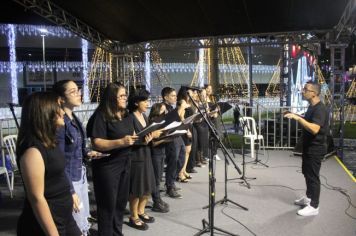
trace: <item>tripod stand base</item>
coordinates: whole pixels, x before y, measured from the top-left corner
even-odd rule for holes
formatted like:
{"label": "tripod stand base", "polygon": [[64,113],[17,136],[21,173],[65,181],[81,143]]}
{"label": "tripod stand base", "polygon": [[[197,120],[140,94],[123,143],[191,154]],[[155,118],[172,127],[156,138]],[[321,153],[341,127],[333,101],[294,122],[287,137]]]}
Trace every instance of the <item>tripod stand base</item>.
{"label": "tripod stand base", "polygon": [[206,233],[209,233],[210,232],[212,236],[213,234],[214,236],[213,232],[211,232],[213,229],[213,231],[215,230],[223,233],[227,235],[235,236],[239,236],[237,234],[233,234],[229,232],[224,230],[217,227],[210,227],[210,226],[209,222],[204,219],[202,221],[203,229],[196,234],[193,235],[196,236],[202,235]]}
{"label": "tripod stand base", "polygon": [[249,162],[245,162],[248,164],[260,164],[266,167],[270,167],[266,164],[261,162],[263,161],[257,159],[256,160]]}
{"label": "tripod stand base", "polygon": [[215,205],[220,204],[227,204],[228,202],[234,204],[234,205],[239,207],[243,209],[244,210],[248,211],[248,207],[247,209],[246,207],[239,204],[231,200],[226,197],[223,198],[223,199],[216,201]]}
{"label": "tripod stand base", "polygon": [[251,188],[249,183],[246,181],[251,180],[255,180],[258,178],[250,178],[243,176],[239,178],[231,179],[232,180],[238,179],[243,181],[239,182],[239,183],[243,183],[247,185],[245,186],[250,189]]}

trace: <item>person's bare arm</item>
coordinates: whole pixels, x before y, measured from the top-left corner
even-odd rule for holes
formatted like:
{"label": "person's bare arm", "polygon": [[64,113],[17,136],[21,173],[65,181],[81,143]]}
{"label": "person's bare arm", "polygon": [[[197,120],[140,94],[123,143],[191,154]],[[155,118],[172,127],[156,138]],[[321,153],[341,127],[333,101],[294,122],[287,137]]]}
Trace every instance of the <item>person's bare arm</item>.
{"label": "person's bare arm", "polygon": [[289,112],[284,115],[284,117],[295,120],[299,123],[308,131],[312,134],[315,135],[320,131],[320,125],[310,122],[309,122],[302,117],[294,113]]}

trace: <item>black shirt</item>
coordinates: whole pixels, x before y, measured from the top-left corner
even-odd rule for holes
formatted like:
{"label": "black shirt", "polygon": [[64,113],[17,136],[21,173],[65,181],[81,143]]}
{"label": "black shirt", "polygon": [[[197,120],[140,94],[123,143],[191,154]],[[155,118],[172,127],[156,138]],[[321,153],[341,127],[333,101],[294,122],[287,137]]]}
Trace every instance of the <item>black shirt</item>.
{"label": "black shirt", "polygon": [[[96,138],[100,138],[104,139],[109,140],[121,139],[127,135],[133,135],[134,133],[133,120],[132,116],[125,117],[121,120],[108,121],[101,112],[96,111],[90,118],[88,122],[87,129],[88,138],[89,137],[93,139]],[[96,160],[92,160],[95,162],[104,162],[109,159],[113,159],[119,157],[118,159],[125,157],[129,157],[131,153],[131,147],[126,147],[120,148],[113,149],[105,153],[111,154],[110,157]]]}
{"label": "black shirt", "polygon": [[303,142],[303,153],[310,154],[318,154],[325,155],[327,150],[326,145],[326,137],[328,130],[328,115],[327,110],[325,106],[321,101],[313,106],[311,104],[308,108],[304,118],[307,121],[319,125],[320,129],[318,133],[314,135],[308,131],[304,127],[302,128]]}
{"label": "black shirt", "polygon": [[[29,148],[33,147],[39,150],[43,160],[45,169],[44,178],[44,196],[47,202],[55,224],[60,234],[63,235],[67,228],[74,224],[74,220],[72,216],[72,209],[73,203],[72,196],[70,192],[70,185],[64,171],[65,165],[65,159],[64,155],[57,145],[55,148],[46,148],[37,138],[23,143],[19,149],[18,154],[17,162],[20,168],[21,163],[20,161],[25,151]],[[18,228],[22,228],[22,232],[19,235],[45,235],[36,218],[26,194],[22,213],[19,219]],[[75,235],[80,235],[78,228],[73,230],[78,233]],[[26,232],[26,234],[22,233]]]}

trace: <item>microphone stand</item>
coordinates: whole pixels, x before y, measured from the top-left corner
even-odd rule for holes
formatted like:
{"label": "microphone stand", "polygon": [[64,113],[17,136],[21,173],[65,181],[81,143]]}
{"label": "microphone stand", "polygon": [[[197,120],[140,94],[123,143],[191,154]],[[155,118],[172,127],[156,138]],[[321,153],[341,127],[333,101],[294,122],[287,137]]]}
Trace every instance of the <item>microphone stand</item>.
{"label": "microphone stand", "polygon": [[[227,183],[229,179],[228,178],[228,170],[227,166],[230,165],[228,158],[227,159],[225,153],[223,153],[225,158],[224,159],[224,194],[225,194],[223,198],[215,202],[215,205],[220,204],[226,204],[229,202],[247,211],[249,209],[233,201],[228,198],[227,187]],[[231,142],[227,134],[227,130],[222,118],[222,115],[220,109],[218,109],[218,113],[220,120],[221,123],[223,127],[224,133],[224,138],[229,141],[228,142],[233,158],[236,158],[234,150],[233,150]],[[209,208],[208,207],[208,206],[203,207],[203,209]],[[217,106],[216,100],[215,103]],[[232,162],[234,161],[232,160],[231,160]],[[239,174],[241,174],[240,171]]]}
{"label": "microphone stand", "polygon": [[14,108],[15,104],[11,103],[8,103],[9,108],[12,114],[15,121],[16,126],[19,130],[19,124],[17,118],[15,114]]}
{"label": "microphone stand", "polygon": [[[214,230],[216,230],[226,234],[234,236],[236,234],[233,234],[220,228],[214,226],[214,217],[215,195],[215,171],[213,158],[211,154],[211,149],[210,147],[208,152],[209,158],[209,204],[208,221],[204,219],[202,220],[203,228],[203,229],[199,231],[196,235],[197,236],[206,233],[210,232],[210,235],[213,236],[214,234]],[[189,98],[191,99],[192,103],[197,109],[198,111],[202,116],[209,128],[213,137],[211,138],[214,138],[218,141],[221,146],[221,148],[225,150],[227,155],[230,159],[231,161],[231,158],[227,152],[226,149],[221,140],[217,134],[217,132],[203,112],[192,98],[190,94],[188,93]],[[239,173],[240,174],[242,173],[236,164],[235,167]],[[210,144],[212,144],[212,139],[210,139]]]}
{"label": "microphone stand", "polygon": [[[249,163],[256,164],[260,164],[268,168],[269,166],[261,161],[261,160],[258,159],[258,153],[260,149],[260,142],[259,140],[258,149],[255,153],[256,153],[256,156],[255,160],[248,162]],[[259,104],[260,106],[259,102],[255,101],[255,102],[257,105],[257,114],[259,114]],[[257,133],[256,136],[258,135]],[[265,147],[264,148],[265,150]]]}
{"label": "microphone stand", "polygon": [[[243,180],[239,183],[245,183],[248,189],[250,189],[251,188],[249,183],[246,181],[250,180],[254,180],[257,178],[250,178],[246,177],[246,170],[245,153],[245,138],[243,133],[242,139],[242,143],[241,147],[242,153],[242,168],[243,166],[242,176],[239,178],[235,178],[235,179],[239,179]],[[247,125],[243,119],[240,119],[240,123],[242,126],[242,127],[244,131],[246,127],[247,130],[249,130],[249,126]],[[229,179],[232,180],[234,180],[233,179]]]}

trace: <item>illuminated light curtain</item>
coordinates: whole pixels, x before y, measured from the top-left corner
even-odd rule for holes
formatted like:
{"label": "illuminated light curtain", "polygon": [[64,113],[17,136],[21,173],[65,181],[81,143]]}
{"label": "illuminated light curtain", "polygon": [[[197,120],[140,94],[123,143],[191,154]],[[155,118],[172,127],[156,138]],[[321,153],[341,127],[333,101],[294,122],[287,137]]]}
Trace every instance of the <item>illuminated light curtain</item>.
{"label": "illuminated light curtain", "polygon": [[[145,54],[145,64],[144,68],[145,74],[145,78],[146,90],[150,92],[151,92],[151,63],[150,56],[151,58],[150,51],[146,51]],[[149,46],[149,44],[146,44],[146,50]]]}
{"label": "illuminated light curtain", "polygon": [[199,50],[199,68],[198,85],[199,87],[203,87],[204,85],[204,51],[206,51],[202,48],[200,49]]}
{"label": "illuminated light curtain", "polygon": [[86,103],[90,102],[90,99],[88,82],[88,44],[87,40],[83,39],[81,39],[82,47],[82,55],[83,73],[83,99],[84,103]]}
{"label": "illuminated light curtain", "polygon": [[10,59],[11,79],[11,102],[17,104],[18,104],[18,94],[17,75],[16,50],[15,43],[16,39],[15,26],[9,23],[8,28],[8,32],[7,37],[9,49]]}

